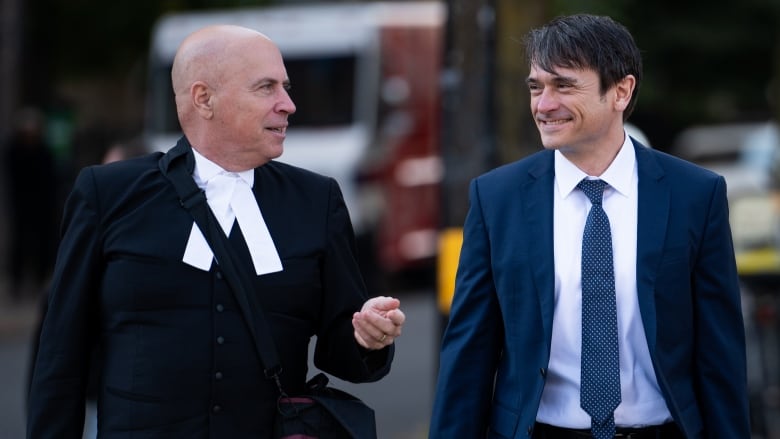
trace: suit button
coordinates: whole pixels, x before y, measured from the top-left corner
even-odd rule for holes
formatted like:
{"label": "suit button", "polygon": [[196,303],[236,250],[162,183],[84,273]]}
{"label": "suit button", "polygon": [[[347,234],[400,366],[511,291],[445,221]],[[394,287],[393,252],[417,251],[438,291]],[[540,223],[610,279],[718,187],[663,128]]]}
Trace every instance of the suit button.
{"label": "suit button", "polygon": [[217,279],[221,280],[223,279],[223,275],[221,271],[217,271],[216,274]]}
{"label": "suit button", "polygon": [[539,370],[542,377],[546,377],[546,374],[547,372],[545,368],[540,368],[540,370]]}
{"label": "suit button", "polygon": [[527,429],[527,434],[528,436],[532,436],[533,432],[533,426],[529,426]]}
{"label": "suit button", "polygon": [[223,312],[224,310],[224,306],[221,304],[217,304],[216,307],[216,311],[219,312]]}
{"label": "suit button", "polygon": [[215,379],[218,380],[222,380],[223,376],[224,375],[220,372],[216,372],[215,375]]}
{"label": "suit button", "polygon": [[222,409],[220,405],[216,404],[212,407],[212,411],[213,413],[217,413],[221,412]]}
{"label": "suit button", "polygon": [[219,335],[216,339],[217,343],[221,345],[224,344],[224,337],[220,336]]}

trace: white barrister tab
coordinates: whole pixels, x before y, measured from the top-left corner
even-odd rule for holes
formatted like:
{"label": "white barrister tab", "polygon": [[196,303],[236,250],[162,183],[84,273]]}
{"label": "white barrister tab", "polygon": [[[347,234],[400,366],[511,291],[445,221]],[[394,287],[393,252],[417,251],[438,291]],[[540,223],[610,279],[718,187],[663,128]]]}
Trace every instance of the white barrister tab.
{"label": "white barrister tab", "polygon": [[248,247],[257,275],[281,271],[283,267],[274,243],[256,200],[248,183],[243,178],[238,178],[235,187],[231,201],[231,205]]}
{"label": "white barrister tab", "polygon": [[206,271],[210,269],[214,256],[204,236],[196,223],[193,222],[192,228],[190,234],[185,250],[183,258],[183,262],[200,269]]}
{"label": "white barrister tab", "polygon": [[[219,222],[226,235],[230,233],[233,223],[237,221],[246,242],[257,275],[267,274],[284,270],[281,261],[267,226],[248,182],[236,173],[222,173],[209,180],[206,192],[210,208]],[[210,269],[211,263],[214,256],[201,230],[194,222],[183,258],[183,262],[206,271]]]}

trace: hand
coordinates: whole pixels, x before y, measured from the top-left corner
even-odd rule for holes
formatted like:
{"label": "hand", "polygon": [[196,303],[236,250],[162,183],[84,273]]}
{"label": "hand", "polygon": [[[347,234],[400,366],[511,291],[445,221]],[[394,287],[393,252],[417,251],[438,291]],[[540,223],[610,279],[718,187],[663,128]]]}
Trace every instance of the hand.
{"label": "hand", "polygon": [[405,319],[405,315],[400,309],[400,301],[396,298],[380,296],[372,298],[365,302],[360,312],[354,313],[352,321],[354,329],[354,335],[357,342],[366,349],[381,349],[393,343],[396,338],[400,336]]}

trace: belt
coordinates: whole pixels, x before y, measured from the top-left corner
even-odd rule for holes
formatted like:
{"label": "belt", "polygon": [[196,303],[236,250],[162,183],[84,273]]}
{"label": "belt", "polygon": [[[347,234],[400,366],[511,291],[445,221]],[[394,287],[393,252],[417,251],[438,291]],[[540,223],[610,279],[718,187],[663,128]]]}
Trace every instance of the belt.
{"label": "belt", "polygon": [[[633,428],[617,427],[614,438],[618,439],[684,439],[684,436],[675,423],[672,422],[661,425]],[[548,424],[536,423],[534,429],[533,439],[579,439],[592,438],[590,429],[573,429],[553,426]]]}

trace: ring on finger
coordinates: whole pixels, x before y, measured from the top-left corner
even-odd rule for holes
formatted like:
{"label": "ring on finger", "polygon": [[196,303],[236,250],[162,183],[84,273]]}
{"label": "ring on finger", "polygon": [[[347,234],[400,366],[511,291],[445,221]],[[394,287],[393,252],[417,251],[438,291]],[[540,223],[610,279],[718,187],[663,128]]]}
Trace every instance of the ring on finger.
{"label": "ring on finger", "polygon": [[380,342],[384,342],[386,340],[387,336],[388,335],[383,333],[381,338],[379,340]]}

